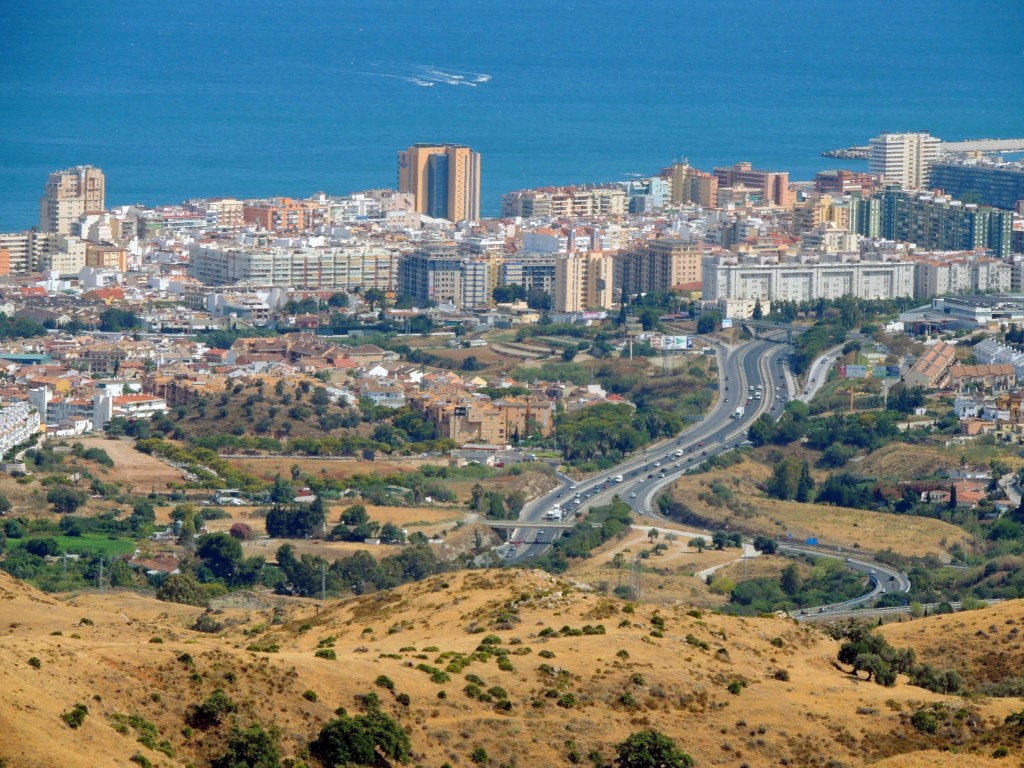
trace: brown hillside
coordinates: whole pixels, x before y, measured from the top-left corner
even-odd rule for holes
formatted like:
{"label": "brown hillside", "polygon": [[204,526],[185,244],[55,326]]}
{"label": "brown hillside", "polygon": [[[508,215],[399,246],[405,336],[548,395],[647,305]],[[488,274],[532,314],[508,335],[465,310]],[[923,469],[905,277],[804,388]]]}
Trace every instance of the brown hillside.
{"label": "brown hillside", "polygon": [[936,666],[954,669],[962,675],[967,688],[996,695],[1020,696],[1024,691],[1024,680],[1021,675],[1024,664],[1024,600],[1011,600],[987,608],[887,625],[882,631],[893,645],[913,647],[921,659],[933,659]]}
{"label": "brown hillside", "polygon": [[[570,741],[583,757],[596,749],[610,765],[614,745],[632,732],[652,726],[670,735],[702,766],[860,766],[895,753],[932,748],[934,737],[908,736],[907,715],[923,703],[963,704],[904,684],[887,689],[849,675],[833,666],[837,645],[816,630],[780,618],[747,619],[687,613],[684,607],[627,606],[580,585],[536,572],[513,570],[451,574],[382,593],[316,606],[308,601],[254,598],[252,610],[229,610],[209,617],[226,625],[217,635],[187,630],[202,609],[161,603],[138,594],[84,594],[60,601],[46,598],[0,573],[0,622],[5,650],[0,656],[0,716],[4,724],[0,758],[16,768],[123,766],[138,751],[158,766],[204,765],[222,749],[228,724],[183,736],[186,710],[221,686],[240,708],[234,718],[242,727],[256,721],[279,726],[283,753],[293,757],[340,705],[358,712],[357,695],[376,690],[388,711],[410,730],[415,764],[469,766],[469,754],[480,745],[488,751],[491,765],[569,766]],[[117,733],[114,713],[139,716],[152,723],[173,750],[173,758],[137,743],[135,731]],[[464,692],[466,674],[480,677],[493,698],[506,694],[513,708],[508,714]],[[885,766],[982,765],[990,761],[950,762],[931,754],[886,761]],[[970,719],[988,727],[1008,711],[1006,702],[978,703]],[[81,729],[71,730],[59,717],[80,701],[90,710]],[[495,656],[468,657],[495,637],[508,654],[501,666]],[[408,708],[373,682],[382,674],[394,681],[394,694],[409,694]],[[450,682],[436,682],[416,665],[450,670]],[[605,634],[575,634],[572,630],[600,625]],[[336,661],[315,657],[318,647],[335,651]],[[571,709],[556,704],[570,692],[577,702]],[[734,695],[726,689],[732,680],[747,684]],[[280,648],[273,653],[246,650],[251,646]],[[302,698],[307,689],[317,693],[317,702]],[[663,638],[650,634],[663,621]]]}

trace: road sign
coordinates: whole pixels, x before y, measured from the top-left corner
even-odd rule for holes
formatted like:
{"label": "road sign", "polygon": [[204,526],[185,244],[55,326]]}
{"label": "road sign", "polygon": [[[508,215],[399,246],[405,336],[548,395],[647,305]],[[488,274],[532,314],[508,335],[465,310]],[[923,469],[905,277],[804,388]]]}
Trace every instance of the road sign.
{"label": "road sign", "polygon": [[868,375],[868,367],[863,365],[839,365],[839,374],[841,378],[866,378]]}
{"label": "road sign", "polygon": [[806,544],[810,546],[817,546],[818,544],[818,539],[815,537],[810,537],[806,539]]}

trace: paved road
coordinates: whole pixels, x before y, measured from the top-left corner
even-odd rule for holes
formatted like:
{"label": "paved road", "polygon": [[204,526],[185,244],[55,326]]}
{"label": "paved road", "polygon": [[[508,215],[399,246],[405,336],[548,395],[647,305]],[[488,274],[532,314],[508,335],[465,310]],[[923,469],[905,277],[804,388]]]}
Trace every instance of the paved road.
{"label": "paved road", "polygon": [[802,392],[797,393],[795,398],[803,402],[810,402],[827,380],[829,370],[838,358],[844,345],[839,345],[830,349],[815,359],[807,373],[807,384]]}
{"label": "paved road", "polygon": [[[750,423],[765,413],[779,419],[795,382],[784,361],[790,347],[770,340],[760,340],[733,347],[720,344],[718,349],[720,399],[705,418],[676,437],[648,447],[643,454],[577,483],[559,472],[560,486],[526,506],[520,516],[523,525],[511,532],[509,539],[518,546],[503,548],[508,563],[525,562],[547,550],[561,531],[543,528],[546,513],[557,504],[566,511],[566,520],[571,521],[591,505],[606,504],[617,494],[635,511],[642,526],[646,517],[653,522],[659,519],[653,508],[657,494],[683,473],[708,458],[735,448],[743,441]],[[847,566],[868,576],[871,590],[855,599],[837,604],[802,609],[791,615],[801,620],[854,614],[887,592],[910,592],[910,580],[897,570],[862,556],[850,557],[843,553],[792,544],[779,545],[782,551],[843,559]],[[804,401],[811,399],[826,379],[827,372],[841,349],[839,345],[820,356],[810,367],[808,388],[795,396]],[[735,419],[737,406],[744,409],[741,416]],[[614,481],[621,474],[622,482]]]}
{"label": "paved road", "polygon": [[[676,437],[648,447],[644,453],[578,483],[563,479],[562,485],[528,505],[519,516],[525,525],[511,533],[510,541],[521,542],[517,549],[508,551],[507,562],[518,562],[538,555],[547,549],[557,532],[529,526],[530,521],[543,523],[545,514],[557,504],[569,510],[569,519],[592,505],[606,504],[617,494],[642,518],[651,513],[653,500],[660,490],[678,479],[679,475],[707,458],[734,448],[742,442],[751,423],[763,413],[781,417],[787,392],[782,362],[790,347],[773,341],[761,340],[734,347],[720,346],[718,352],[721,397],[705,418]],[[734,418],[738,406],[745,410],[740,418]],[[755,397],[759,386],[763,388],[760,400]],[[623,482],[613,481],[620,474]]]}
{"label": "paved road", "polygon": [[838,603],[793,611],[790,615],[799,620],[815,616],[820,617],[824,614],[835,616],[857,612],[859,608],[875,601],[888,592],[908,593],[912,587],[908,577],[892,567],[855,554],[827,550],[820,547],[812,547],[794,544],[779,544],[779,551],[845,560],[846,566],[867,576],[871,586],[870,591],[853,599]]}

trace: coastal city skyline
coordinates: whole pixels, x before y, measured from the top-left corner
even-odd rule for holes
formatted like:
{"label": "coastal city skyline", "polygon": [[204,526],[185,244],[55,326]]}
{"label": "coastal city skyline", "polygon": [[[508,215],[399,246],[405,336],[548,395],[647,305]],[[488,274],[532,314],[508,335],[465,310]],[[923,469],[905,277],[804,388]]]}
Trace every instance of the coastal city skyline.
{"label": "coastal city skyline", "polygon": [[[793,179],[809,180],[820,167],[819,152],[861,143],[883,130],[929,131],[946,139],[1015,136],[1024,122],[1021,105],[1004,86],[983,87],[997,70],[1006,84],[1024,79],[1024,61],[1015,38],[1020,8],[954,6],[940,18],[922,15],[913,4],[830,8],[799,0],[785,25],[765,3],[736,10],[727,35],[719,34],[720,7],[706,0],[681,5],[660,3],[624,16],[605,0],[574,8],[536,3],[471,9],[458,3],[441,15],[404,0],[391,10],[406,22],[395,29],[369,5],[345,7],[314,0],[303,15],[286,21],[259,3],[246,9],[244,32],[226,4],[211,4],[182,15],[159,5],[119,16],[111,10],[82,19],[42,17],[41,6],[10,3],[0,13],[9,53],[0,72],[4,119],[0,121],[0,231],[16,230],[34,220],[37,179],[53,169],[89,163],[107,170],[111,201],[155,204],[220,195],[305,197],[321,189],[334,193],[393,185],[393,151],[421,140],[471,145],[488,159],[480,197],[484,215],[497,215],[502,194],[520,188],[623,180],[685,157],[698,168],[749,160],[755,167],[787,169]],[[64,62],[61,55],[39,57],[32,46],[69,53],[87,41],[104,40],[103,54]],[[831,43],[841,29],[858,29],[868,15],[875,19],[871,34],[841,50]],[[676,34],[683,29],[702,46],[679,46]],[[599,76],[589,76],[595,51],[602,52]],[[962,93],[972,93],[969,110],[960,108]]]}

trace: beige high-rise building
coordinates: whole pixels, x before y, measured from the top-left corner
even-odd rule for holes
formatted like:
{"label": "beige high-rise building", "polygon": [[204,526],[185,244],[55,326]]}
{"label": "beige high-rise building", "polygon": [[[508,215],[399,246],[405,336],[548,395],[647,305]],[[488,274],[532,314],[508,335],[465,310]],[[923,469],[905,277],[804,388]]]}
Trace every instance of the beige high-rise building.
{"label": "beige high-rise building", "polygon": [[717,197],[719,181],[717,177],[709,173],[697,169],[690,166],[685,161],[681,163],[674,163],[671,169],[671,201],[673,205],[682,205],[695,204],[704,207],[715,207],[717,203]]}
{"label": "beige high-rise building", "polygon": [[905,189],[926,189],[931,166],[938,158],[941,140],[924,131],[920,133],[884,133],[870,140],[869,172],[882,176],[886,183],[899,184]]}
{"label": "beige high-rise building", "polygon": [[466,146],[450,144],[437,145],[418,144],[398,153],[398,192],[413,193],[415,200],[415,211],[436,218],[442,218],[455,221],[480,219],[480,195],[481,155]]}
{"label": "beige high-rise building", "polygon": [[40,204],[40,231],[68,236],[72,234],[72,225],[84,212],[97,212],[105,209],[105,178],[101,169],[86,165],[55,172],[50,174]]}
{"label": "beige high-rise building", "polygon": [[556,257],[555,269],[553,309],[558,312],[580,312],[592,309],[610,309],[616,301],[614,290],[614,260],[611,255],[600,252],[583,253]]}

